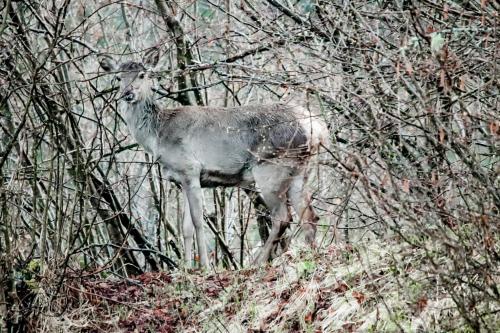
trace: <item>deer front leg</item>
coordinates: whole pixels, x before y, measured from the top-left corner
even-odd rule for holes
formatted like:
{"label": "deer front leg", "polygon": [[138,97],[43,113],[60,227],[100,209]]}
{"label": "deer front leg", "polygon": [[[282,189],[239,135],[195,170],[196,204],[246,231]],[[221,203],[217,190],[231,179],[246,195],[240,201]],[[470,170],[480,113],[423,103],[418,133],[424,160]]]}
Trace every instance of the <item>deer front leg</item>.
{"label": "deer front leg", "polygon": [[191,218],[190,208],[187,196],[184,190],[184,206],[183,227],[184,249],[184,255],[185,253],[184,259],[187,267],[191,267],[192,263],[192,254],[193,242],[195,230],[194,225]]}
{"label": "deer front leg", "polygon": [[203,207],[202,192],[199,180],[199,177],[195,177],[188,182],[184,182],[183,186],[188,203],[191,220],[195,230],[200,263],[201,268],[208,268],[209,264],[206,245],[205,237],[203,227]]}

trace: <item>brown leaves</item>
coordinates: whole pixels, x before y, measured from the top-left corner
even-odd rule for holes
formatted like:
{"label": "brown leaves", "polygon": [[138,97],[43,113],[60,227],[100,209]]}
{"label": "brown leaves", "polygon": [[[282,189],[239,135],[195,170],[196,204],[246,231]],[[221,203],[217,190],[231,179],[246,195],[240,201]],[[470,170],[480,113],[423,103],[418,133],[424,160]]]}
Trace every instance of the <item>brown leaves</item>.
{"label": "brown leaves", "polygon": [[205,280],[206,285],[204,289],[205,294],[209,297],[214,298],[218,297],[221,292],[228,286],[232,283],[231,277],[227,274],[215,274],[207,277]]}
{"label": "brown leaves", "polygon": [[489,126],[489,130],[491,134],[491,135],[496,136],[500,136],[500,121],[496,121],[494,120],[490,122],[488,128]]}
{"label": "brown leaves", "polygon": [[140,280],[143,284],[166,283],[171,283],[172,281],[171,275],[165,272],[150,272],[135,277],[139,282]]}
{"label": "brown leaves", "polygon": [[438,209],[443,209],[445,207],[446,203],[446,200],[442,197],[444,196],[439,196],[435,201],[436,207],[440,208]]}
{"label": "brown leaves", "polygon": [[449,6],[448,4],[444,4],[443,7],[443,19],[446,20],[448,19],[449,13]]}
{"label": "brown leaves", "polygon": [[403,192],[408,193],[410,192],[410,180],[405,178],[406,179],[403,179],[401,188]]}
{"label": "brown leaves", "polygon": [[440,144],[444,144],[445,142],[446,136],[446,132],[444,128],[440,127],[439,130],[439,140]]}
{"label": "brown leaves", "polygon": [[[233,272],[227,272],[205,275],[194,274],[181,277],[164,272],[146,273],[127,280],[123,279],[115,280],[108,279],[98,280],[83,280],[78,287],[71,287],[79,292],[79,299],[83,298],[95,307],[99,315],[95,320],[104,322],[109,321],[108,314],[113,313],[119,313],[118,327],[124,332],[178,332],[180,326],[195,326],[199,324],[191,309],[201,295],[204,300],[217,299],[227,287],[236,283]],[[233,303],[239,302],[243,296],[239,295]],[[245,276],[249,272],[243,271],[240,276]]]}
{"label": "brown leaves", "polygon": [[495,238],[488,234],[483,237],[483,244],[486,249],[494,250],[496,243]]}
{"label": "brown leaves", "polygon": [[265,276],[262,279],[263,282],[271,282],[276,281],[276,280],[278,276],[276,268],[272,267],[270,267],[267,271]]}
{"label": "brown leaves", "polygon": [[365,302],[366,298],[364,294],[360,292],[356,291],[353,291],[352,294],[353,298],[354,297],[358,303],[359,304],[361,304]]}
{"label": "brown leaves", "polygon": [[[157,273],[147,273],[134,277],[128,280],[123,279],[117,280],[82,280],[79,289],[84,291],[80,293],[80,298],[85,299],[99,309],[100,316],[100,320],[104,321],[108,320],[107,315],[115,306],[119,306],[122,310],[120,311],[121,315],[118,325],[125,332],[141,332],[153,329],[158,332],[174,332],[179,320],[186,317],[181,315],[182,303],[179,299],[173,298],[169,300],[157,299],[155,290],[159,290],[166,285],[169,285],[172,281],[170,274],[163,272]],[[94,320],[99,320],[99,318],[94,318]]]}
{"label": "brown leaves", "polygon": [[162,332],[167,333],[176,331],[177,324],[178,320],[172,315],[174,313],[169,310],[164,308],[158,308],[153,310],[135,311],[131,314],[118,322],[120,327],[126,332],[146,332],[152,329],[157,332]]}
{"label": "brown leaves", "polygon": [[411,76],[412,75],[414,71],[411,63],[409,62],[405,62],[405,69],[407,74]]}
{"label": "brown leaves", "polygon": [[429,35],[434,32],[436,32],[436,28],[435,30],[434,26],[430,25],[428,25],[425,30],[425,32],[428,36]]}
{"label": "brown leaves", "polygon": [[417,301],[416,306],[417,310],[419,313],[423,311],[427,307],[428,303],[428,300],[426,296],[421,296]]}
{"label": "brown leaves", "polygon": [[449,79],[445,70],[446,69],[442,69],[440,70],[439,79],[439,85],[445,92],[449,92],[450,90],[450,84]]}
{"label": "brown leaves", "polygon": [[459,84],[458,86],[459,90],[462,90],[460,91],[465,92],[465,76],[461,75],[463,76],[460,76],[459,80]]}
{"label": "brown leaves", "polygon": [[343,281],[338,281],[336,286],[335,286],[333,290],[334,292],[343,294],[344,293],[349,289],[349,286]]}

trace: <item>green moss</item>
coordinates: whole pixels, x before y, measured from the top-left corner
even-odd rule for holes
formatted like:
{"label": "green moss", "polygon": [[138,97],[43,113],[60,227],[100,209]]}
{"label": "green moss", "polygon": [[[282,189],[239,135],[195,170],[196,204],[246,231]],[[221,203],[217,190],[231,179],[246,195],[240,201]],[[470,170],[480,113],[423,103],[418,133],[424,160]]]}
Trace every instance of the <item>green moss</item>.
{"label": "green moss", "polygon": [[316,265],[314,261],[305,260],[307,261],[305,261],[300,262],[297,266],[297,270],[300,277],[306,278],[310,276],[315,270],[316,269]]}

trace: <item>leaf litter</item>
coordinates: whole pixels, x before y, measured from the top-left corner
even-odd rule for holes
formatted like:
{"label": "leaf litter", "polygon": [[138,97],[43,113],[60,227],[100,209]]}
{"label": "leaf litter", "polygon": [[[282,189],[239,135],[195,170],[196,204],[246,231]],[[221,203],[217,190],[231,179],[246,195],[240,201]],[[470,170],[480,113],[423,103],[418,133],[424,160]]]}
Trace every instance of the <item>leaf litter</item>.
{"label": "leaf litter", "polygon": [[[244,269],[237,271],[219,269],[215,272],[185,271],[147,273],[127,279],[87,277],[81,280],[69,279],[66,283],[69,301],[62,315],[46,313],[40,314],[39,322],[44,331],[59,332],[298,332],[401,332],[464,331],[464,323],[453,300],[432,276],[427,276],[424,269],[415,269],[424,255],[407,245],[396,242],[392,244],[373,242],[354,247],[334,245],[324,249],[312,250],[296,246],[266,267]],[[498,320],[500,311],[490,308],[491,313],[495,313],[493,320]]]}

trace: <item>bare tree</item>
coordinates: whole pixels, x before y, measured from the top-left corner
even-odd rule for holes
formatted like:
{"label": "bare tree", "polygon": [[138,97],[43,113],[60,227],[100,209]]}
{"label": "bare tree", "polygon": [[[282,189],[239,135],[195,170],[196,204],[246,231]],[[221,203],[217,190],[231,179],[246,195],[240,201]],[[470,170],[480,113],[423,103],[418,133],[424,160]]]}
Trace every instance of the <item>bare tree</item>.
{"label": "bare tree", "polygon": [[[498,64],[498,4],[493,1],[325,1],[321,0],[197,1],[131,1],[123,3],[73,0],[41,2],[7,0],[0,4],[0,167],[2,174],[0,181],[0,309],[3,328],[22,329],[35,305],[41,311],[50,304],[62,305],[67,277],[110,274],[122,277],[175,266],[183,249],[178,232],[184,205],[177,188],[161,180],[165,176],[129,136],[117,108],[117,83],[96,69],[98,56],[111,55],[122,60],[134,60],[153,47],[161,50],[155,95],[163,106],[191,105],[232,106],[272,103],[299,104],[322,113],[331,133],[331,145],[319,155],[309,181],[322,232],[316,240],[321,244],[397,239],[423,251],[418,262],[412,261],[412,269],[421,269],[451,295],[467,326],[474,330],[493,330],[491,316],[499,302],[498,241],[499,210],[498,141],[500,134]],[[209,241],[209,253],[219,262],[244,265],[262,243],[256,221],[266,219],[260,225],[261,236],[266,237],[268,217],[259,201],[230,190],[205,191],[205,208],[213,235]],[[49,299],[46,303],[25,282],[43,284]],[[283,236],[295,235],[295,226]]]}

